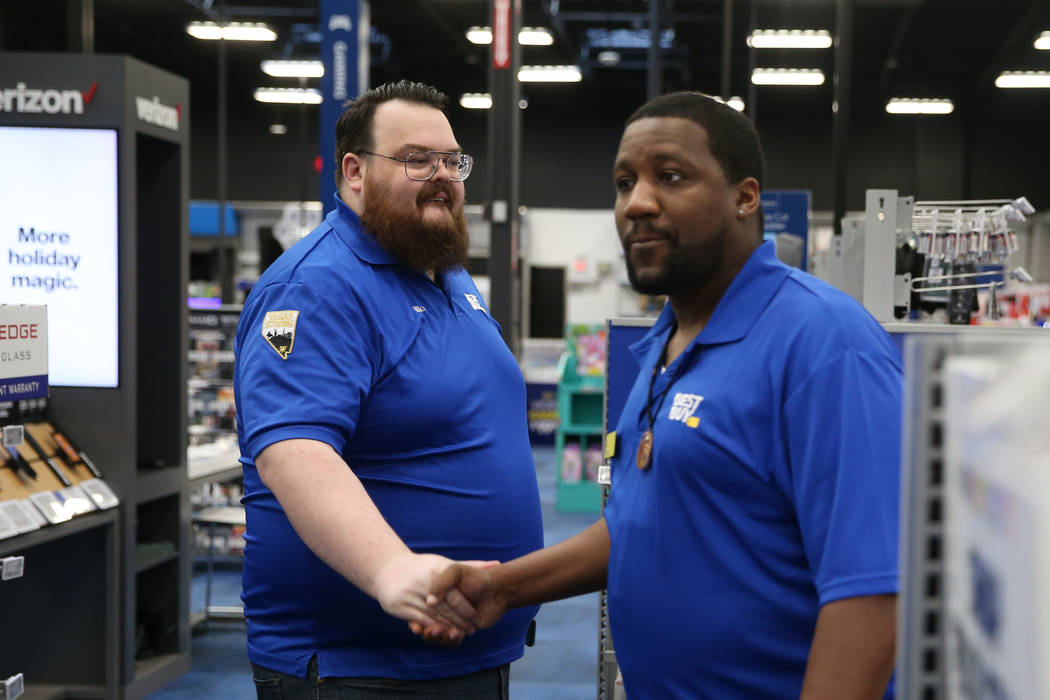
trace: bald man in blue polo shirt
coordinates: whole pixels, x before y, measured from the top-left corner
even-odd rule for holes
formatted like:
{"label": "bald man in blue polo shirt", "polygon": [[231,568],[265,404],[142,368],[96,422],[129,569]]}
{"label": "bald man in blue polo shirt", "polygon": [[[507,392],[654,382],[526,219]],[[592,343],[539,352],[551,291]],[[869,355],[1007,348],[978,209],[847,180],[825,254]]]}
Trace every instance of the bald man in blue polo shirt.
{"label": "bald man in blue polo shirt", "polygon": [[527,434],[525,388],[521,372],[464,266],[468,248],[463,185],[474,162],[461,148],[444,114],[446,96],[427,86],[404,81],[369,90],[347,106],[337,125],[338,196],[335,209],[319,227],[289,249],[261,277],[246,301],[237,334],[235,381],[247,521],[243,587],[249,657],[259,698],[364,698],[505,699],[508,694],[508,664],[519,657],[536,607],[522,608],[453,649],[438,649],[412,635],[405,622],[470,626],[448,608],[428,612],[425,599],[432,576],[453,560],[504,561],[543,547],[537,483]]}
{"label": "bald man in blue polo shirt", "polygon": [[[447,603],[483,629],[506,610],[607,587],[611,631],[628,698],[840,700],[891,696],[896,606],[901,370],[897,351],[880,325],[848,296],[776,259],[773,242],[763,243],[759,192],[765,166],[756,132],[746,117],[700,93],[675,93],[654,99],[629,117],[615,161],[616,221],[633,287],[641,293],[668,295],[668,304],[650,332],[631,349],[642,367],[615,431],[611,494],[601,521],[569,540],[490,570],[454,565],[437,580],[430,601]],[[421,632],[439,640],[446,630],[436,623]]]}

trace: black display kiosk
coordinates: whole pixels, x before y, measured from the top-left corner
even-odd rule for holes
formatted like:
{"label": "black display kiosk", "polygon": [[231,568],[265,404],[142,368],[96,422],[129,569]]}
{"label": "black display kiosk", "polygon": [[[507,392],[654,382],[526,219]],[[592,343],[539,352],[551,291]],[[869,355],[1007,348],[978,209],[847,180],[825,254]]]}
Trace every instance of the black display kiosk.
{"label": "black display kiosk", "polygon": [[[0,585],[0,600],[6,637],[0,640],[0,675],[23,672],[27,697],[142,698],[189,669],[190,514],[186,483],[186,370],[188,237],[189,82],[124,55],[0,53],[0,127],[115,129],[117,149],[117,271],[116,386],[51,386],[51,415],[82,450],[90,454],[121,501],[118,510],[92,514],[0,542],[0,555],[25,555],[25,579]],[[68,206],[63,194],[85,184],[63,176],[63,162],[53,162],[54,184],[49,200],[54,207]],[[89,334],[83,340],[86,347],[95,340]]]}

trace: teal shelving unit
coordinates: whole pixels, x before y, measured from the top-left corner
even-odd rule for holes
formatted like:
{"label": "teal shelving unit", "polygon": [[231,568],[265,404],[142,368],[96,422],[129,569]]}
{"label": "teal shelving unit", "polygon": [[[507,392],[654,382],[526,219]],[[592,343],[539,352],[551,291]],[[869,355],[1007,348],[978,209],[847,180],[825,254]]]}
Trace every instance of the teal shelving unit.
{"label": "teal shelving unit", "polygon": [[[594,479],[596,461],[600,461],[603,431],[604,387],[604,326],[572,326],[567,331],[567,347],[559,361],[558,410],[560,421],[555,440],[558,471],[556,506],[562,512],[599,512],[601,508],[601,489]],[[580,363],[580,352],[600,353],[600,357],[593,356]],[[577,460],[580,468],[565,467]]]}

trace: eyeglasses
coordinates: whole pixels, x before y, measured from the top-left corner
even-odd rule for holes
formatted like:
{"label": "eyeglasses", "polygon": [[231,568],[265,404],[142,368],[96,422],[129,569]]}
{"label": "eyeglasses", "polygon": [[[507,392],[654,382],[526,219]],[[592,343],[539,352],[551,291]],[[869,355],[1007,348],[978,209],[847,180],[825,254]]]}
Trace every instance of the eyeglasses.
{"label": "eyeglasses", "polygon": [[474,163],[474,158],[468,154],[457,152],[433,151],[410,153],[404,158],[399,158],[368,151],[360,151],[361,154],[373,155],[404,163],[406,174],[409,179],[420,181],[430,180],[437,171],[439,163],[443,162],[452,174],[450,180],[458,182],[465,181],[471,173]]}

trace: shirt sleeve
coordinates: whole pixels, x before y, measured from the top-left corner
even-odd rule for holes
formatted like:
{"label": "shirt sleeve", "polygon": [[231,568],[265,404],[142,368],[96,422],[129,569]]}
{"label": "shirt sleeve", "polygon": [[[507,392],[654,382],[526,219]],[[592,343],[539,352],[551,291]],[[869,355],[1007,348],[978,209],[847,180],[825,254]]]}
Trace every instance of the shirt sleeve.
{"label": "shirt sleeve", "polygon": [[901,413],[901,377],[899,366],[886,356],[849,351],[815,369],[787,399],[783,408],[791,474],[791,486],[800,530],[821,605],[841,598],[897,592],[898,584],[898,547]]}
{"label": "shirt sleeve", "polygon": [[[313,439],[325,442],[341,453],[353,433],[382,354],[377,335],[354,301],[337,306],[303,283],[273,284],[261,290],[242,316],[236,358],[238,418],[242,427],[246,456],[254,460],[263,449],[278,441],[297,438]],[[289,311],[298,312],[286,349],[267,338],[276,323],[287,329]]]}

